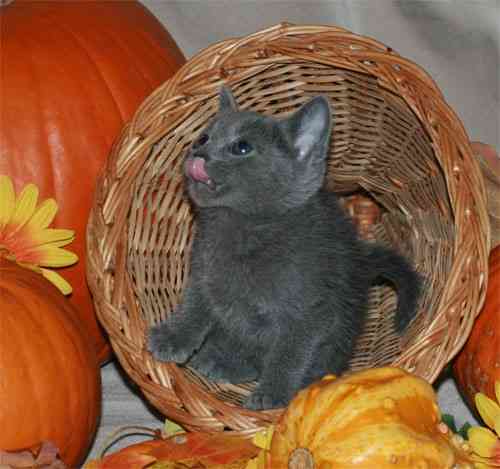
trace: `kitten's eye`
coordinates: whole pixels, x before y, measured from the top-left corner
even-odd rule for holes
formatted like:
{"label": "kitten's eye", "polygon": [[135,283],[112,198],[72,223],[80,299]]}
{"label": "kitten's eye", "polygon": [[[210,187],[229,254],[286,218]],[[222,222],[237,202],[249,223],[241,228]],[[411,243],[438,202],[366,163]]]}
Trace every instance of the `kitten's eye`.
{"label": "kitten's eye", "polygon": [[202,134],[198,139],[193,145],[193,148],[197,148],[201,146],[202,146],[208,142],[209,138],[207,134]]}
{"label": "kitten's eye", "polygon": [[240,140],[236,142],[231,146],[231,153],[235,154],[236,155],[246,155],[252,152],[254,150],[253,149],[252,145],[245,140]]}

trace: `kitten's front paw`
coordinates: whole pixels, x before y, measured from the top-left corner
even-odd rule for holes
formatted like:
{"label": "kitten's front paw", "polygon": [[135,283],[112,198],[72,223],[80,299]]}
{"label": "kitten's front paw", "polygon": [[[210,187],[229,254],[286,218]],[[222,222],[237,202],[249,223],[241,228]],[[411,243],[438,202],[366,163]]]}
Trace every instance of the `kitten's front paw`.
{"label": "kitten's front paw", "polygon": [[195,350],[189,344],[189,339],[173,332],[170,328],[168,323],[164,322],[150,328],[147,346],[149,351],[151,352],[155,359],[166,362],[185,363],[190,357]]}
{"label": "kitten's front paw", "polygon": [[290,397],[286,396],[285,393],[276,392],[276,390],[272,390],[268,392],[259,385],[246,399],[244,402],[244,407],[251,410],[260,410],[282,408],[286,407],[290,401]]}
{"label": "kitten's front paw", "polygon": [[193,355],[187,364],[211,380],[223,382],[229,382],[234,384],[238,384],[256,380],[258,376],[256,369],[243,361],[231,360],[230,355],[222,355],[216,352],[214,347],[205,347]]}
{"label": "kitten's front paw", "polygon": [[195,370],[203,375],[209,379],[213,381],[230,382],[229,379],[224,372],[224,367],[219,366],[219,365],[216,361],[216,357],[210,357],[196,353],[191,358],[187,364]]}

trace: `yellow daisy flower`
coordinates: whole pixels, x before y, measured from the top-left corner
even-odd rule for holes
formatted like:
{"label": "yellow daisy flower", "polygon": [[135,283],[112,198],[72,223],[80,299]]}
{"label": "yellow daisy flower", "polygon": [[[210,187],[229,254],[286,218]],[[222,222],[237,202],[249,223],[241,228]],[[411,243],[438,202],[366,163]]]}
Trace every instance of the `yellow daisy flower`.
{"label": "yellow daisy flower", "polygon": [[39,192],[38,188],[33,184],[26,185],[16,199],[13,182],[9,177],[0,174],[0,255],[23,266],[41,274],[56,286],[64,294],[70,294],[72,289],[70,284],[54,271],[46,268],[57,268],[71,265],[77,262],[78,258],[74,253],[61,248],[74,241],[74,230],[48,228],[57,213],[58,207],[55,199],[48,199],[37,205]]}
{"label": "yellow daisy flower", "polygon": [[477,457],[476,468],[481,469],[500,467],[500,382],[495,382],[495,392],[497,403],[482,393],[475,394],[475,401],[476,407],[482,419],[489,428],[477,426],[471,427],[468,431],[468,435],[469,443],[475,456]]}

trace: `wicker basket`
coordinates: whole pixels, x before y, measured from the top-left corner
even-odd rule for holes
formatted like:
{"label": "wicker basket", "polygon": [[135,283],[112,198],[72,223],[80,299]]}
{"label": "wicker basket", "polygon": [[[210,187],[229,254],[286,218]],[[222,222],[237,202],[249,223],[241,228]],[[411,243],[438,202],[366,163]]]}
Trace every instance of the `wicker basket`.
{"label": "wicker basket", "polygon": [[491,251],[500,244],[500,157],[492,146],[478,142],[472,142],[472,147],[476,157],[478,159],[485,184],[487,195],[487,208],[491,230]]}
{"label": "wicker basket", "polygon": [[249,435],[278,417],[280,410],[255,412],[240,407],[241,400],[255,384],[232,385],[210,382],[189,369],[169,363],[156,362],[144,348],[147,329],[170,313],[180,299],[188,274],[190,248],[195,226],[190,205],[184,195],[182,171],[184,152],[218,108],[217,93],[222,83],[230,85],[241,108],[282,116],[299,107],[309,96],[321,93],[330,97],[334,116],[334,128],[326,187],[339,193],[364,237],[395,245],[413,261],[427,282],[418,318],[402,340],[393,334],[391,326],[396,302],[394,292],[389,287],[377,287],[372,290],[368,323],[351,364],[352,370],[391,363],[433,380],[465,342],[484,297],[490,239],[483,180],[463,127],[430,77],[420,68],[378,42],[335,27],[281,24],[244,38],[224,41],[199,53],[145,101],[114,146],[107,167],[99,180],[88,228],[88,278],[99,318],[107,331],[119,361],[155,407],[190,430],[213,431],[231,429]]}

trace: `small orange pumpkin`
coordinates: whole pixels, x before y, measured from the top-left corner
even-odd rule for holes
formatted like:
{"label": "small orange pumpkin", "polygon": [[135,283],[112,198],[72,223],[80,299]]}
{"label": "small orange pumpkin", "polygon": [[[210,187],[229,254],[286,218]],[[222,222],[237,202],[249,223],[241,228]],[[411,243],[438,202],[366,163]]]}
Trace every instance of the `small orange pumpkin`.
{"label": "small orange pumpkin", "polygon": [[478,391],[495,400],[495,381],[500,381],[500,245],[490,252],[489,263],[489,274],[488,287],[483,308],[474,325],[471,333],[464,347],[455,361],[453,368],[454,376],[460,390],[466,399],[471,409],[475,409],[474,396]]}
{"label": "small orange pumpkin", "polygon": [[397,368],[387,367],[363,371],[346,376],[337,380],[327,377],[300,392],[292,401],[276,426],[271,443],[269,467],[273,469],[311,468],[320,469],[334,468],[338,469],[357,468],[368,469],[421,468],[431,469],[472,468],[468,456],[457,444],[453,444],[450,433],[444,431],[433,387],[422,379]]}
{"label": "small orange pumpkin", "polygon": [[95,433],[100,410],[101,391],[99,366],[90,336],[81,326],[74,307],[56,288],[40,275],[0,257],[0,449],[7,451],[16,451],[36,446],[45,441],[51,441],[59,449],[61,459],[70,467],[78,467],[85,456]]}

